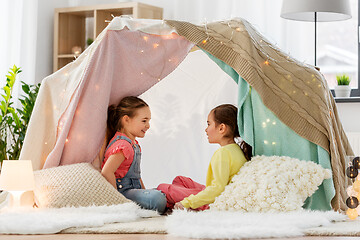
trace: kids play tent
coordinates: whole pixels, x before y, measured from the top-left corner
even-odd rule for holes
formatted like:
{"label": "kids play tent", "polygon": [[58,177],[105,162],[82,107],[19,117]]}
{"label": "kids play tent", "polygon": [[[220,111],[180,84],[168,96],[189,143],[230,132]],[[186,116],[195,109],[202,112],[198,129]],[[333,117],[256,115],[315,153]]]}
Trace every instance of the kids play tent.
{"label": "kids play tent", "polygon": [[[332,168],[333,178],[324,182],[319,189],[306,203],[305,207],[316,209],[326,209],[345,210],[345,158],[353,153],[338,117],[335,103],[324,78],[314,67],[303,64],[292,58],[270,43],[245,20],[237,19],[212,23],[200,26],[178,21],[134,20],[116,17],[89,47],[73,62],[43,80],[26,135],[20,159],[32,159],[34,169],[39,169],[89,161],[98,166],[103,152],[108,106],[129,95],[141,95],[149,104],[153,115],[149,134],[140,142],[143,149],[143,176],[154,184],[168,181],[173,177],[189,170],[195,173],[206,172],[206,166],[212,154],[208,147],[204,134],[207,113],[218,103],[230,102],[238,105],[240,134],[253,148],[253,155],[284,155],[318,163],[325,168]],[[193,51],[195,45],[201,50]]]}

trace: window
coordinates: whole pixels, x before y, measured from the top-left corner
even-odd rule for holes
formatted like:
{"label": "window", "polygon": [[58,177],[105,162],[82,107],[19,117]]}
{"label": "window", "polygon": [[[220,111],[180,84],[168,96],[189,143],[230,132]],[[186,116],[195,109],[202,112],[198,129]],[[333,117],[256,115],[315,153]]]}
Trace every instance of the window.
{"label": "window", "polygon": [[349,75],[351,79],[350,85],[352,88],[352,96],[360,97],[359,82],[359,70],[358,57],[359,53],[358,48],[359,43],[358,38],[358,22],[359,0],[350,0],[350,4],[352,16],[349,20],[333,22],[322,22],[318,23],[318,42],[317,63],[328,82],[330,88],[333,89],[336,84],[336,75],[345,73]]}

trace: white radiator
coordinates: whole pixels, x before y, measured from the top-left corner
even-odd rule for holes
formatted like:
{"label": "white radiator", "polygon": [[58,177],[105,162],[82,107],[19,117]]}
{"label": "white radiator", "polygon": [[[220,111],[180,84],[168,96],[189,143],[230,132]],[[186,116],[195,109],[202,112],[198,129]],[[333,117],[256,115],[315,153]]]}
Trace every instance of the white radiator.
{"label": "white radiator", "polygon": [[360,132],[347,132],[346,134],[350,143],[351,146],[356,156],[360,156]]}

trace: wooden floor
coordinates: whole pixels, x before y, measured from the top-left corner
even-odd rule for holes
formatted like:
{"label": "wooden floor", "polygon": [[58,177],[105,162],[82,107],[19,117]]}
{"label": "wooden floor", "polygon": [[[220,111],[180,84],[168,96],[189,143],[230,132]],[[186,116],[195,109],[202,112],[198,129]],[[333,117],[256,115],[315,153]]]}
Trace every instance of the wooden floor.
{"label": "wooden floor", "polygon": [[[49,239],[54,240],[188,240],[192,238],[175,237],[167,235],[159,234],[54,234],[52,235],[0,235],[0,240],[45,240]],[[268,240],[279,240],[277,239],[286,240],[344,240],[351,240],[360,239],[359,237],[299,237],[295,238],[269,238]],[[263,239],[251,239],[254,240],[267,240],[262,238]]]}

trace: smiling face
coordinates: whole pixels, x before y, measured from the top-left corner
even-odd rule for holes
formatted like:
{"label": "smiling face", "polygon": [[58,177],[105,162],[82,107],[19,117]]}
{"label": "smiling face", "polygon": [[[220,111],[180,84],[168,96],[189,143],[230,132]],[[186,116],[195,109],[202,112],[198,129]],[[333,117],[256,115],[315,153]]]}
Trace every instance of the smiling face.
{"label": "smiling face", "polygon": [[123,131],[129,138],[133,140],[137,137],[142,138],[144,137],[146,132],[150,127],[151,112],[149,107],[144,107],[137,109],[134,116],[130,118],[129,116],[125,115],[122,120],[123,120],[123,127],[124,125]]}
{"label": "smiling face", "polygon": [[215,120],[214,119],[214,115],[213,111],[211,111],[208,116],[207,123],[208,127],[205,129],[206,135],[207,133],[209,143],[219,143],[222,138],[223,135],[221,129],[221,124],[216,124]]}

